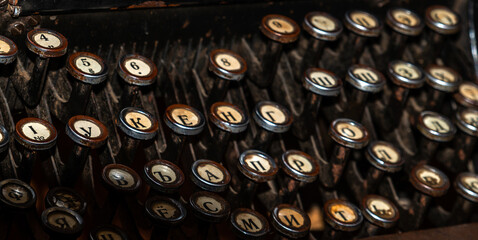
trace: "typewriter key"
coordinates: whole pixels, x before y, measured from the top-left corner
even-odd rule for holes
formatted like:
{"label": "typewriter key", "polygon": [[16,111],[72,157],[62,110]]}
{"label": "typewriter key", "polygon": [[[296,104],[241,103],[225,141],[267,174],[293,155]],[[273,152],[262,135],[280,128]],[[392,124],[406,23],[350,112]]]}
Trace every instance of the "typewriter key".
{"label": "typewriter key", "polygon": [[363,198],[361,204],[361,208],[364,216],[368,221],[363,224],[361,232],[358,235],[358,237],[362,237],[373,236],[377,234],[380,230],[380,229],[393,227],[397,222],[399,218],[399,212],[395,205],[389,200],[383,197],[376,195],[368,195]]}
{"label": "typewriter key", "polygon": [[478,108],[478,86],[472,82],[464,82],[460,84],[460,85],[457,92],[453,96],[456,102],[458,102],[461,106],[471,108]]}
{"label": "typewriter key", "polygon": [[154,63],[149,59],[145,57],[135,54],[130,54],[122,57],[119,61],[117,71],[119,75],[127,84],[127,85],[123,91],[121,98],[121,102],[123,107],[132,106],[141,106],[141,89],[148,86],[152,85],[156,79],[158,71]]}
{"label": "typewriter key", "polygon": [[210,160],[201,159],[194,162],[191,168],[191,180],[199,187],[204,190],[214,192],[223,192],[228,188],[231,177],[229,173],[225,167],[218,163]]}
{"label": "typewriter key", "polygon": [[461,76],[457,72],[450,68],[436,65],[429,65],[426,70],[426,81],[430,86],[439,91],[446,92],[453,92],[457,90],[461,81]]}
{"label": "typewriter key", "polygon": [[324,205],[324,209],[325,221],[328,225],[325,229],[322,235],[322,239],[341,239],[340,235],[344,232],[351,232],[356,230],[360,228],[363,218],[361,211],[353,204],[343,200],[335,199],[327,201]]}
{"label": "typewriter key", "polygon": [[89,239],[90,240],[127,240],[129,239],[124,231],[117,227],[113,225],[105,225],[103,226],[97,227],[97,228],[90,232]]}
{"label": "typewriter key", "polygon": [[228,218],[230,212],[230,208],[229,203],[220,196],[216,194],[204,191],[200,191],[192,194],[189,200],[189,203],[193,210],[193,214],[199,219],[206,222],[215,223],[221,222]]}
{"label": "typewriter key", "polygon": [[300,209],[292,205],[286,204],[281,204],[273,208],[271,215],[271,222],[273,227],[281,234],[289,238],[298,239],[307,236],[309,233],[311,223],[309,218],[307,214]]}
{"label": "typewriter key", "polygon": [[447,155],[438,159],[441,163],[445,165],[451,171],[456,173],[465,170],[468,163],[471,157],[475,147],[478,135],[478,112],[477,110],[466,108],[468,109],[459,108],[455,114],[454,122],[460,131],[458,131],[453,141],[453,147],[454,155]]}
{"label": "typewriter key", "polygon": [[122,144],[119,155],[120,163],[126,164],[128,165],[132,163],[135,155],[136,150],[141,140],[149,140],[153,139],[156,135],[159,127],[158,122],[154,116],[148,112],[138,108],[131,107],[127,107],[122,110],[119,115],[117,122],[118,126],[126,135],[122,140]]}
{"label": "typewriter key", "polygon": [[67,39],[61,34],[55,31],[47,29],[35,29],[28,32],[26,41],[26,45],[28,49],[36,54],[40,57],[43,58],[58,57],[62,56],[66,53],[67,49],[68,43]]}
{"label": "typewriter key", "polygon": [[459,196],[455,201],[452,209],[448,217],[446,224],[449,225],[454,225],[463,223],[470,219],[470,217],[478,202],[478,176],[474,173],[467,172],[463,172],[458,175],[454,183],[454,187]]}
{"label": "typewriter key", "polygon": [[417,14],[410,10],[402,8],[394,8],[387,11],[386,18],[386,23],[395,31],[404,35],[409,36],[416,36],[420,34],[424,28],[424,24],[421,18]]}
{"label": "typewriter key", "polygon": [[0,64],[9,64],[13,62],[16,58],[17,57],[18,49],[15,43],[11,40],[6,37],[2,36],[0,36]]}
{"label": "typewriter key", "polygon": [[451,140],[454,136],[456,132],[456,128],[450,120],[444,116],[434,112],[429,111],[425,111],[420,114],[418,119],[417,128],[423,135],[430,140],[438,142],[447,142]]}
{"label": "typewriter key", "polygon": [[28,209],[35,206],[36,201],[36,194],[33,188],[32,188],[26,183],[20,180],[16,179],[5,179],[0,182],[0,200],[3,207],[13,210],[23,210]]}
{"label": "typewriter key", "polygon": [[[369,93],[376,93],[382,91],[385,84],[385,77],[378,71],[370,67],[363,65],[357,64],[349,67],[345,80],[354,87],[347,101],[345,109],[345,115],[355,120],[359,121],[362,116],[366,103],[367,98]],[[342,102],[342,106],[346,103]]]}
{"label": "typewriter key", "polygon": [[296,121],[294,121],[293,128],[293,132],[299,139],[305,140],[310,134],[306,126],[311,126],[317,117],[322,97],[335,96],[339,94],[342,87],[342,81],[333,73],[323,69],[317,68],[310,68],[305,71],[302,83],[303,87],[308,90],[303,110]]}
{"label": "typewriter key", "polygon": [[73,189],[65,187],[56,187],[49,190],[45,198],[45,205],[47,208],[54,207],[60,207],[69,209],[81,215],[85,213],[87,207],[87,203],[85,199],[77,192]]}
{"label": "typewriter key", "polygon": [[43,211],[41,215],[41,219],[44,227],[46,228],[50,235],[50,239],[76,239],[81,232],[84,226],[83,218],[77,213],[69,209],[65,208],[55,207],[51,207]]}
{"label": "typewriter key", "polygon": [[178,191],[185,181],[185,177],[183,173],[179,167],[172,163],[168,161],[164,160],[154,160],[146,163],[144,167],[144,174],[146,182],[154,189],[162,193],[173,193]]}
{"label": "typewriter key", "polygon": [[262,58],[262,76],[254,78],[253,79],[258,86],[262,88],[268,88],[274,79],[281,57],[283,45],[294,42],[298,39],[300,32],[300,28],[295,21],[285,16],[271,14],[263,17],[260,26],[260,30],[268,39],[266,48],[266,52]]}
{"label": "typewriter key", "polygon": [[434,5],[426,8],[425,19],[426,25],[437,33],[445,35],[458,33],[457,32],[460,30],[461,22],[460,16],[445,6]]}
{"label": "typewriter key", "polygon": [[274,134],[275,133],[283,133],[289,130],[293,120],[292,116],[288,109],[274,102],[268,101],[262,101],[257,103],[254,110],[253,117],[255,121],[261,128],[259,132],[255,136],[252,146],[256,149],[265,150],[267,149]]}
{"label": "typewriter key", "polygon": [[[90,85],[84,85],[87,86],[101,83],[107,78],[108,68],[103,59],[96,55],[88,52],[77,52],[70,55],[68,59],[67,70],[74,78],[78,80],[82,83],[86,83]],[[73,89],[72,93],[76,92]]]}
{"label": "typewriter key", "polygon": [[168,239],[169,232],[171,228],[177,226],[185,220],[187,213],[186,209],[182,203],[174,199],[166,197],[159,196],[155,196],[147,199],[145,205],[146,212],[150,218],[154,221],[155,225],[150,238],[153,239]]}
{"label": "typewriter key", "polygon": [[139,188],[141,184],[141,180],[138,174],[132,169],[126,166],[119,164],[108,164],[103,168],[102,175],[103,180],[110,189],[116,192],[128,194],[132,194],[136,192]]}
{"label": "typewriter key", "polygon": [[170,159],[173,163],[177,163],[181,158],[188,136],[192,136],[200,134],[204,128],[205,124],[205,119],[202,113],[194,108],[187,105],[181,104],[173,104],[168,107],[165,112],[164,117],[164,121],[171,131],[170,137],[167,140],[167,148],[165,154],[165,159]]}
{"label": "typewriter key", "polygon": [[251,209],[245,208],[239,208],[231,213],[230,222],[232,226],[232,229],[237,237],[240,239],[259,239],[264,237],[268,234],[269,230],[269,224],[266,218],[258,212]]}

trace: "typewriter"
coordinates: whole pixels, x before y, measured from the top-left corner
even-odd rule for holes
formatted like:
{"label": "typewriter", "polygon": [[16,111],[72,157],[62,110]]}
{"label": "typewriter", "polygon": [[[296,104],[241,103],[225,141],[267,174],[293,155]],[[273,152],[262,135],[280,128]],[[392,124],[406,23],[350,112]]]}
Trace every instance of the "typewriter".
{"label": "typewriter", "polygon": [[264,1],[230,0],[187,1],[101,0],[92,1],[4,0],[0,2],[0,239],[86,239],[90,240],[167,239],[475,239],[478,234],[478,153],[476,149],[478,134],[478,49],[476,44],[477,4],[472,0],[426,1],[389,0],[293,1]]}

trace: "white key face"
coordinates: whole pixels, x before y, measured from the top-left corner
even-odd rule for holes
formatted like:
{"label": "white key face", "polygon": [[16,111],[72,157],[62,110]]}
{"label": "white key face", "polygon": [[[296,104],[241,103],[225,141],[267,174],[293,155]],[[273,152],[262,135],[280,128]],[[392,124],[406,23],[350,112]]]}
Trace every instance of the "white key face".
{"label": "white key face", "polygon": [[228,54],[217,54],[214,59],[216,63],[220,68],[230,71],[236,71],[240,70],[242,65],[241,64],[239,60],[233,56]]}
{"label": "white key face", "polygon": [[373,199],[369,201],[368,200],[367,206],[369,210],[380,217],[385,218],[392,218],[395,216],[395,212],[393,208],[386,202],[382,200],[378,199]]}
{"label": "white key face", "polygon": [[356,126],[349,123],[339,123],[336,125],[336,129],[339,134],[347,138],[355,140],[360,139],[364,137],[364,134],[362,130]]}
{"label": "white key face", "polygon": [[474,193],[478,193],[478,178],[471,176],[466,176],[461,179],[462,184],[468,189],[474,192]]}
{"label": "white key face", "polygon": [[298,154],[289,154],[287,157],[287,161],[290,166],[297,171],[304,173],[309,173],[313,171],[314,169],[312,164],[311,164],[310,160],[303,156]]}
{"label": "white key face", "polygon": [[23,204],[29,201],[29,196],[27,191],[28,190],[23,187],[15,184],[8,184],[2,188],[2,194],[4,198],[11,202],[15,204]]}
{"label": "white key face", "polygon": [[235,220],[237,224],[242,230],[253,233],[261,231],[263,229],[263,225],[261,220],[259,218],[252,214],[246,213],[241,213],[237,215]]}
{"label": "white key face", "polygon": [[119,187],[124,188],[128,188],[134,185],[135,183],[134,177],[128,172],[125,171],[120,169],[111,169],[108,174],[108,177],[112,183]]}
{"label": "white key face", "polygon": [[170,183],[175,182],[177,178],[175,173],[174,170],[169,167],[165,165],[154,165],[151,170],[155,179],[162,183]]}
{"label": "white key face", "polygon": [[283,208],[278,211],[278,217],[281,223],[287,226],[295,228],[299,228],[303,226],[304,222],[304,219],[302,215],[298,212],[293,209],[285,208]]}
{"label": "white key face", "polygon": [[332,87],[337,85],[337,82],[335,78],[324,72],[318,71],[314,71],[316,72],[312,72],[309,76],[310,80],[316,85],[318,85],[324,87]]}
{"label": "white key face", "polygon": [[264,119],[265,118],[268,121],[277,124],[282,124],[286,122],[287,120],[287,118],[285,114],[278,108],[272,105],[262,105],[260,109],[260,113]]}
{"label": "white key face", "polygon": [[10,52],[11,48],[10,44],[7,43],[7,42],[0,40],[0,54],[5,54]]}
{"label": "white key face", "polygon": [[234,108],[227,106],[218,106],[216,110],[216,114],[218,115],[221,120],[226,122],[235,124],[240,123],[243,121],[243,117],[241,113]]}
{"label": "white key face", "polygon": [[392,11],[392,15],[395,20],[400,23],[411,27],[417,26],[420,22],[420,20],[414,14],[410,14],[409,12],[399,9]]}
{"label": "white key face", "polygon": [[439,133],[447,133],[450,131],[450,127],[447,122],[440,118],[432,116],[425,116],[423,120],[425,127]]}
{"label": "white key face", "polygon": [[406,78],[411,79],[416,79],[420,78],[421,74],[420,74],[419,70],[409,65],[401,63],[399,63],[393,66],[393,71],[399,75]]}
{"label": "white key face", "polygon": [[75,65],[78,69],[84,73],[89,74],[97,74],[102,72],[103,68],[101,64],[95,59],[87,56],[83,56],[75,59]]}
{"label": "white key face", "polygon": [[142,77],[147,76],[151,74],[152,68],[145,62],[139,59],[128,59],[124,62],[124,66],[129,73],[135,76]]}
{"label": "white key face", "polygon": [[45,32],[41,33],[37,33],[33,35],[33,40],[34,42],[42,47],[47,48],[57,48],[61,46],[61,39],[56,36],[52,34]]}
{"label": "white key face", "polygon": [[311,21],[312,25],[318,29],[326,31],[332,31],[336,29],[336,25],[334,21],[327,17],[319,15],[318,15],[311,17]]}
{"label": "white key face", "polygon": [[453,25],[457,24],[458,20],[458,17],[452,12],[446,9],[435,9],[430,12],[430,14],[432,19],[437,22],[441,23],[445,25]]}
{"label": "white key face", "polygon": [[419,169],[416,174],[417,175],[419,180],[423,183],[426,184],[431,187],[440,187],[443,183],[442,179],[441,178],[437,173],[430,171],[426,169]]}
{"label": "white key face", "polygon": [[1,143],[4,139],[4,136],[1,132],[0,134],[0,141]]}
{"label": "white key face", "polygon": [[279,18],[275,18],[273,19],[269,19],[267,22],[268,27],[274,31],[280,33],[285,34],[289,34],[293,32],[295,30],[293,25],[287,21],[284,20]]}
{"label": "white key face", "polygon": [[439,79],[440,81],[447,82],[456,82],[457,80],[454,74],[450,72],[445,69],[439,68],[433,68],[429,70],[430,74],[431,75],[435,78]]}
{"label": "white key face", "polygon": [[38,122],[31,122],[24,124],[21,128],[22,133],[28,138],[28,139],[36,141],[46,141],[51,135],[50,129],[46,126]]}
{"label": "white key face", "polygon": [[195,126],[199,124],[200,122],[199,116],[198,116],[193,112],[187,109],[181,108],[177,108],[173,110],[172,109],[171,115],[175,122],[180,124],[184,126]]}
{"label": "white key face", "polygon": [[198,166],[197,171],[200,177],[205,180],[209,182],[216,183],[222,182],[224,179],[224,174],[220,169],[215,166],[211,164],[202,164]]}
{"label": "white key face", "polygon": [[348,223],[355,222],[357,219],[357,215],[353,209],[346,205],[340,204],[334,204],[329,207],[329,210],[333,217],[337,220],[344,223]]}
{"label": "white key face", "polygon": [[79,133],[85,137],[90,138],[96,138],[100,136],[101,136],[102,132],[99,126],[94,123],[90,121],[84,120],[77,120],[73,125],[75,131]]}
{"label": "white key face", "polygon": [[374,154],[379,158],[385,162],[390,163],[397,163],[399,160],[399,154],[392,148],[386,145],[378,144],[376,144],[372,149]]}
{"label": "white key face", "polygon": [[123,240],[123,238],[117,233],[113,231],[105,230],[103,231],[99,231],[96,236],[97,238],[103,240],[101,239],[116,240]]}
{"label": "white key face", "polygon": [[463,115],[464,122],[475,127],[476,128],[478,128],[478,114],[475,112],[468,112],[464,114]]}
{"label": "white key face", "polygon": [[249,168],[257,172],[264,173],[268,172],[271,170],[272,166],[268,159],[266,159],[258,155],[247,155],[244,160],[244,161],[248,167]]}
{"label": "white key face", "polygon": [[215,199],[210,197],[205,196],[201,196],[197,198],[196,203],[201,209],[207,212],[212,213],[218,213],[222,211],[223,209],[223,207],[221,203]]}
{"label": "white key face", "polygon": [[478,88],[475,87],[475,85],[467,84],[461,84],[459,87],[459,93],[466,98],[474,101],[478,101]]}
{"label": "white key face", "polygon": [[141,113],[137,112],[128,112],[125,116],[125,121],[129,126],[138,130],[146,130],[151,128],[152,126],[152,122],[149,118],[149,117]]}
{"label": "white key face", "polygon": [[78,224],[78,223],[75,218],[67,214],[62,213],[58,212],[59,213],[52,213],[48,215],[47,219],[48,223],[56,228],[65,230],[66,229],[75,229]]}
{"label": "white key face", "polygon": [[357,68],[353,70],[354,77],[355,76],[365,82],[371,83],[375,83],[378,82],[379,78],[378,77],[374,72],[367,69],[361,68]]}
{"label": "white key face", "polygon": [[164,202],[154,202],[152,208],[156,214],[157,215],[167,219],[169,219],[173,218],[178,210],[177,211],[176,207],[168,203]]}
{"label": "white key face", "polygon": [[367,28],[373,28],[377,26],[378,24],[375,18],[371,16],[368,14],[360,12],[352,12],[350,15],[351,18],[353,22]]}

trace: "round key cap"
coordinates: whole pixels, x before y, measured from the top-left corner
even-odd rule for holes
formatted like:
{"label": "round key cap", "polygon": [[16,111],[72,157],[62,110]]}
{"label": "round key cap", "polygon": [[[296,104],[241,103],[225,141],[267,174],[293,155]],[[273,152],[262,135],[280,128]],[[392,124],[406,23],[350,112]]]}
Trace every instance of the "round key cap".
{"label": "round key cap", "polygon": [[370,13],[358,10],[354,10],[346,12],[345,17],[345,25],[347,29],[360,36],[367,37],[378,37],[382,28],[382,24],[380,20]]}
{"label": "round key cap", "polygon": [[70,55],[68,59],[67,70],[74,78],[88,84],[98,84],[102,82],[107,78],[108,70],[107,66],[103,60],[103,59],[96,55],[88,52],[77,52]]}
{"label": "round key cap", "polygon": [[325,218],[326,222],[333,228],[337,230],[344,231],[348,232],[357,230],[360,226],[363,220],[363,217],[361,212],[356,206],[349,202],[337,199],[333,199],[326,202],[324,206]]}
{"label": "round key cap", "polygon": [[17,122],[15,129],[15,138],[20,144],[28,149],[33,150],[43,150],[48,149],[55,145],[57,136],[57,132],[54,126],[50,123],[44,120],[37,118],[24,118]]}
{"label": "round key cap", "polygon": [[11,63],[15,60],[17,55],[18,49],[15,43],[11,40],[3,36],[0,36],[0,63],[3,64],[7,64]]}
{"label": "round key cap", "polygon": [[471,82],[463,82],[458,88],[458,92],[454,94],[454,99],[460,104],[466,107],[474,108],[478,108],[478,86],[475,84]]}
{"label": "round key cap", "polygon": [[169,226],[174,226],[180,224],[186,217],[187,213],[186,209],[182,203],[174,199],[166,197],[160,196],[156,196],[147,199],[145,204],[145,208],[148,215],[157,222],[162,225]]}
{"label": "round key cap", "polygon": [[473,173],[466,172],[464,173],[460,173],[457,177],[455,181],[454,186],[457,192],[463,197],[469,200],[470,201],[477,203],[478,201],[478,175]]}
{"label": "round key cap", "polygon": [[309,232],[311,224],[310,220],[307,214],[300,209],[292,205],[288,204],[281,204],[272,209],[272,220],[271,222],[275,229],[282,234],[290,238],[301,238],[306,236]]}
{"label": "round key cap", "polygon": [[282,168],[287,175],[298,181],[307,182],[311,182],[315,181],[319,172],[319,166],[317,160],[313,158],[309,155],[301,151],[295,150],[289,150],[282,154],[281,161]]}
{"label": "round key cap", "polygon": [[201,220],[208,222],[213,222],[215,223],[223,221],[228,218],[230,211],[230,206],[228,202],[220,196],[216,194],[203,191],[198,192],[194,193],[190,196],[189,203],[193,210],[194,215]]}
{"label": "round key cap", "polygon": [[198,186],[203,189],[207,191],[216,192],[221,192],[225,191],[228,187],[231,177],[229,173],[225,167],[218,163],[214,161],[202,159],[194,162],[191,168],[191,180]]}
{"label": "round key cap", "polygon": [[139,188],[141,184],[141,180],[138,174],[132,169],[126,166],[119,164],[107,164],[103,169],[102,173],[102,177],[107,186],[115,191],[127,193],[132,193],[136,192]]}
{"label": "round key cap", "polygon": [[87,207],[87,203],[84,198],[80,195],[74,190],[70,188],[64,187],[56,187],[49,190],[45,198],[45,204],[47,208],[52,207],[58,207],[67,208],[78,213],[78,214],[83,215]]}
{"label": "round key cap", "polygon": [[348,69],[347,74],[345,80],[356,88],[362,91],[374,93],[382,90],[385,84],[385,77],[380,72],[373,68],[363,65],[359,64],[355,64]]}
{"label": "round key cap", "polygon": [[335,141],[339,144],[348,147],[356,149],[362,148],[368,144],[369,140],[369,135],[367,130],[364,126],[359,123],[349,119],[341,118],[335,120],[331,123],[331,127],[329,129],[329,136]]}
{"label": "round key cap", "polygon": [[250,209],[244,208],[239,208],[231,213],[230,221],[233,228],[234,233],[241,239],[257,239],[265,237],[269,230],[269,224],[266,218],[256,211]]}
{"label": "round key cap", "polygon": [[305,71],[303,82],[303,86],[308,90],[316,94],[323,96],[337,96],[340,92],[341,87],[342,89],[342,81],[333,73],[329,71],[323,69],[317,68],[310,68]]}
{"label": "round key cap", "polygon": [[456,129],[452,122],[449,119],[442,115],[431,111],[425,111],[420,113],[418,120],[417,127],[420,132],[426,137],[434,141],[442,142],[446,142],[451,140],[454,136],[456,132]]}
{"label": "round key cap", "polygon": [[105,225],[107,226],[102,226],[98,227],[92,231],[91,231],[89,236],[89,240],[128,240],[127,234],[117,227],[113,225]]}
{"label": "round key cap", "polygon": [[68,42],[66,38],[61,34],[55,31],[47,29],[34,29],[27,33],[26,44],[29,50],[33,52],[43,58],[55,57],[59,57],[64,55],[67,51]]}
{"label": "round key cap", "polygon": [[302,26],[306,32],[307,32],[315,38],[325,41],[335,41],[341,33],[343,29],[342,23],[334,17],[326,13],[322,12],[308,12],[304,18]]}
{"label": "round key cap", "polygon": [[383,141],[374,141],[368,145],[366,153],[366,157],[369,162],[375,167],[381,170],[388,172],[397,172],[401,170],[403,164],[404,164],[405,160],[402,156],[400,149],[399,149],[390,143]]}
{"label": "round key cap", "polygon": [[422,87],[425,81],[425,75],[422,70],[422,69],[417,66],[405,61],[400,60],[396,60],[389,63],[387,73],[393,83],[401,87],[413,89]]}
{"label": "round key cap", "polygon": [[428,27],[441,34],[452,34],[456,33],[460,30],[461,22],[460,16],[445,6],[434,5],[427,8],[425,14],[425,21]]}
{"label": "round key cap", "polygon": [[83,228],[84,223],[82,217],[77,213],[69,209],[65,208],[55,207],[50,208],[46,209],[42,212],[41,217],[42,222],[45,228],[50,232],[56,235],[74,235],[80,233]]}
{"label": "round key cap", "polygon": [[416,189],[425,194],[429,195],[433,197],[438,197],[444,195],[447,191],[450,185],[448,177],[444,173],[437,169],[433,167],[426,165],[421,165],[419,164],[412,169],[409,179],[412,184]]}
{"label": "round key cap", "polygon": [[461,76],[451,68],[435,65],[429,65],[426,70],[426,80],[429,85],[438,90],[446,92],[453,92],[457,90],[461,82]]}
{"label": "round key cap", "polygon": [[173,130],[176,134],[187,135],[196,135],[200,133],[203,129],[205,124],[205,120],[203,114],[194,108],[183,104],[174,104],[167,108],[165,113],[164,120],[167,126]]}
{"label": "round key cap", "polygon": [[263,128],[269,131],[277,133],[282,133],[288,131],[292,123],[293,119],[291,114],[288,109],[274,102],[268,101],[262,101],[257,103],[254,111],[253,117],[257,124]]}
{"label": "round key cap", "polygon": [[36,194],[33,188],[32,189],[29,185],[22,181],[17,179],[6,179],[0,182],[0,200],[3,205],[14,210],[27,209],[33,206],[36,202]]}
{"label": "round key cap", "polygon": [[398,221],[399,217],[399,212],[395,205],[389,200],[381,196],[375,195],[368,195],[363,198],[361,207],[364,215],[366,219],[375,225],[379,226],[383,228],[389,228],[393,226]]}
{"label": "round key cap", "polygon": [[387,11],[386,19],[386,23],[394,30],[402,34],[409,36],[416,36],[420,34],[424,28],[424,24],[421,18],[417,14],[410,10],[402,8],[394,8]]}
{"label": "round key cap", "polygon": [[216,102],[211,106],[209,114],[209,118],[212,123],[220,129],[224,131],[234,133],[238,133],[242,132],[246,130],[249,123],[249,119],[247,114],[241,109],[237,106],[229,103],[223,102]]}
{"label": "round key cap", "polygon": [[478,111],[473,109],[466,109],[462,110],[458,110],[456,113],[455,122],[459,129],[468,134],[472,136],[478,136]]}
{"label": "round key cap", "polygon": [[150,85],[155,81],[158,71],[154,63],[149,59],[145,57],[135,54],[130,54],[122,57],[119,62],[117,70],[119,75],[126,83],[137,86],[146,86]]}
{"label": "round key cap", "polygon": [[145,179],[151,187],[161,192],[170,193],[178,191],[185,181],[185,177],[183,173],[179,167],[172,163],[168,161],[164,160],[154,160],[146,163],[144,167],[144,171]]}
{"label": "round key cap", "polygon": [[282,15],[270,14],[262,18],[260,29],[263,34],[270,39],[282,43],[289,43],[293,42],[297,40],[300,32],[300,28],[297,23],[293,20],[287,17]]}
{"label": "round key cap", "polygon": [[10,135],[7,130],[6,130],[4,126],[0,125],[0,153],[8,149],[10,140]]}
{"label": "round key cap", "polygon": [[253,181],[258,182],[265,182],[273,179],[278,170],[278,168],[273,158],[263,152],[256,150],[246,150],[240,155],[239,159],[238,168],[245,176]]}
{"label": "round key cap", "polygon": [[148,140],[154,138],[156,135],[159,127],[158,122],[154,116],[148,112],[139,108],[131,107],[127,107],[122,110],[119,115],[118,122],[118,127],[125,133],[129,136],[136,139],[143,140]]}
{"label": "round key cap", "polygon": [[88,116],[82,115],[71,117],[66,127],[66,134],[77,144],[91,148],[98,148],[104,144],[108,136],[108,131],[106,127],[100,121]]}
{"label": "round key cap", "polygon": [[245,60],[241,56],[234,52],[230,50],[224,49],[217,49],[212,51],[209,55],[209,71],[213,72],[217,77],[227,80],[237,81],[241,80],[244,76],[247,69],[247,64]]}

